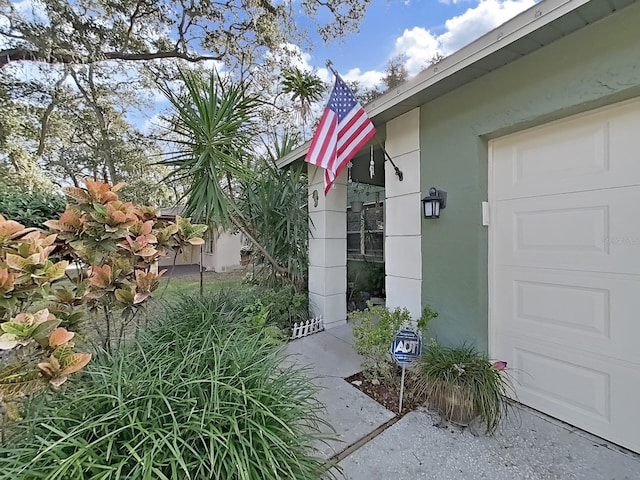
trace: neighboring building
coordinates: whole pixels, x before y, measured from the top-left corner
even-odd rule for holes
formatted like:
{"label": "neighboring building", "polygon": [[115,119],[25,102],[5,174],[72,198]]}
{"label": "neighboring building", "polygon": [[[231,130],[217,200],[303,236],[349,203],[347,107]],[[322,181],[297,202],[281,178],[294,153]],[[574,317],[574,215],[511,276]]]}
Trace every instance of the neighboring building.
{"label": "neighboring building", "polygon": [[[400,182],[388,161],[384,163],[386,305],[407,307],[417,319],[424,304],[431,304],[440,314],[429,332],[444,344],[474,343],[493,358],[508,360],[521,402],[640,453],[640,416],[636,410],[640,395],[640,133],[640,2],[632,0],[545,0],[366,106],[386,149],[405,176]],[[310,215],[315,228],[310,243],[309,289],[312,303],[329,328],[346,320],[346,172],[326,198],[322,194],[322,173],[309,166],[310,190],[320,192],[317,206],[310,204]],[[448,192],[448,202],[439,219],[423,219],[421,200],[432,186]],[[279,161],[280,167],[304,158],[308,143]],[[370,153],[366,147],[353,164],[366,170]],[[377,169],[382,169],[382,152],[376,149]]]}
{"label": "neighboring building", "polygon": [[[205,237],[205,243],[202,247],[198,246],[193,246],[174,257],[173,254],[160,258],[159,267],[166,267],[174,265],[200,265],[200,260],[202,255],[202,265],[206,271],[225,272],[236,270],[241,268],[240,261],[240,253],[242,245],[242,237],[240,233],[219,232],[215,234],[207,230]],[[169,220],[175,220],[176,215],[180,215],[183,210],[179,207],[161,209],[160,219]]]}

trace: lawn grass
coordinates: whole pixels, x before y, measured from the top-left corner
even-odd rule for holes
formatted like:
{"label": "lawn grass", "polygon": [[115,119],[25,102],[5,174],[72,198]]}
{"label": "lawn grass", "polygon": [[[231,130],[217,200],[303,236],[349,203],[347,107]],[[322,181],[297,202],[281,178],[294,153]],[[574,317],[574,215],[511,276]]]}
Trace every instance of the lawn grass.
{"label": "lawn grass", "polygon": [[[166,273],[160,280],[160,284],[145,304],[145,308],[121,331],[123,341],[137,337],[139,331],[145,328],[148,323],[158,316],[163,307],[180,299],[185,296],[191,296],[199,294],[200,284],[200,277],[199,273],[182,275],[171,275],[173,269],[169,266]],[[103,347],[102,343],[105,333],[104,316],[101,310],[86,312],[80,325],[73,329],[76,333],[75,342],[80,349],[85,351],[98,350]],[[203,272],[203,291],[206,296],[229,290],[233,292],[239,292],[244,289],[243,280],[246,274],[243,270],[229,272]],[[113,330],[112,345],[115,349],[119,344],[118,339],[122,321],[119,315],[114,315],[114,323],[110,326]],[[35,311],[47,307],[49,300],[42,300],[32,306],[31,310]],[[72,287],[71,281],[63,280],[57,285]]]}
{"label": "lawn grass", "polygon": [[[167,304],[173,303],[185,296],[198,295],[200,286],[200,274],[193,274],[170,276],[171,268],[170,266],[167,273],[160,280],[160,284],[145,304],[145,308],[122,330],[122,342],[137,336],[139,331],[147,326],[149,322],[156,318]],[[93,349],[100,348],[104,334],[104,320],[103,312],[99,311],[88,312],[82,325],[78,330],[76,340],[83,349]],[[240,271],[226,273],[204,272],[203,289],[205,296],[228,290],[237,291],[241,289],[245,273]],[[117,333],[120,329],[122,320],[119,315],[115,315],[113,327]],[[112,346],[118,342],[118,333],[112,338]]]}
{"label": "lawn grass", "polygon": [[[191,295],[199,293],[200,285],[200,274],[192,274],[176,276],[170,276],[171,268],[169,268],[167,274],[161,279],[159,287],[153,293],[154,298],[161,301],[171,301],[179,298],[184,295]],[[241,271],[222,273],[212,272],[204,272],[203,283],[203,290],[205,294],[217,293],[222,290],[232,289],[236,289],[241,287],[245,272]]]}

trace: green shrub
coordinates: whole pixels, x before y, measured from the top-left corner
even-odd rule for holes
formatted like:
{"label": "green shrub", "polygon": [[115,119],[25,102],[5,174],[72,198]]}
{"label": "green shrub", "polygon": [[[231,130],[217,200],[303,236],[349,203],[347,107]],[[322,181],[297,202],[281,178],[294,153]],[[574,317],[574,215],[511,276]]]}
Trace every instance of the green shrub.
{"label": "green shrub", "polygon": [[250,315],[258,314],[264,308],[268,308],[268,314],[266,320],[266,325],[274,325],[285,332],[289,333],[294,323],[309,320],[309,302],[307,293],[297,292],[291,284],[275,288],[248,287],[240,293],[234,291],[234,296],[233,303]]}
{"label": "green shrub", "polygon": [[317,414],[320,406],[315,397],[316,389],[301,369],[282,365],[283,351],[266,341],[262,335],[244,324],[238,309],[229,309],[222,295],[212,298],[184,298],[168,308],[157,324],[128,351],[120,350],[110,359],[104,357],[87,368],[84,381],[77,388],[49,394],[36,400],[21,433],[16,441],[0,450],[0,479],[7,479],[161,479],[244,480],[267,479],[320,479],[326,472],[324,461],[312,455],[314,443],[326,437],[317,432],[321,421]]}
{"label": "green shrub", "polygon": [[423,308],[421,316],[417,323],[418,328],[422,333],[426,332],[431,321],[438,317],[439,313],[432,309],[431,305],[428,304]]}
{"label": "green shrub", "polygon": [[65,209],[66,201],[63,196],[54,194],[46,194],[38,192],[24,192],[12,190],[0,191],[0,213],[9,219],[14,220],[27,227],[36,227],[43,228],[43,223],[48,220],[59,217]]}
{"label": "green shrub", "polygon": [[[384,306],[375,306],[369,301],[366,309],[359,311],[355,311],[348,314],[348,318],[353,322],[354,346],[357,353],[364,357],[362,365],[365,376],[371,378],[391,380],[392,374],[392,368],[390,350],[395,335],[402,327],[411,327],[414,323],[409,312],[406,308],[397,308],[391,310]],[[439,315],[427,304],[423,310],[420,318],[415,323],[422,334],[427,330],[429,322]]]}
{"label": "green shrub", "polygon": [[389,351],[395,335],[402,326],[410,326],[412,321],[409,311],[405,308],[398,308],[391,310],[386,307],[373,305],[371,302],[367,302],[367,308],[361,311],[356,311],[349,313],[348,317],[353,323],[354,347],[357,353],[363,356],[363,361],[362,365],[365,377],[390,380],[392,371]]}
{"label": "green shrub", "polygon": [[458,347],[443,347],[432,340],[423,350],[422,356],[417,363],[413,378],[414,390],[417,396],[424,399],[441,414],[444,419],[461,424],[467,424],[476,417],[485,425],[488,433],[493,433],[505,415],[508,404],[507,396],[513,396],[514,392],[509,376],[505,370],[506,362],[491,362],[486,355],[478,352],[475,348],[465,345]]}
{"label": "green shrub", "polygon": [[274,323],[282,329],[287,330],[291,328],[295,322],[305,321],[309,319],[309,302],[307,293],[297,292],[291,284],[274,289],[267,289],[259,292],[259,298],[262,303],[270,306],[270,323]]}

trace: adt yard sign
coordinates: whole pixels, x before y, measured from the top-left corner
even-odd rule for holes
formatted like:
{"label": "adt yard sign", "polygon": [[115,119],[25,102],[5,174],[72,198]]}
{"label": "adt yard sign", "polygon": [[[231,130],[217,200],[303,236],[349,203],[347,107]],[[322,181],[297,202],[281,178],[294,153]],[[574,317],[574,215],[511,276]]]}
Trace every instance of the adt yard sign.
{"label": "adt yard sign", "polygon": [[391,348],[391,352],[397,363],[402,366],[402,372],[398,412],[401,414],[402,410],[404,386],[406,365],[410,364],[420,356],[422,346],[420,337],[415,331],[407,329],[402,329],[396,334]]}
{"label": "adt yard sign", "polygon": [[419,335],[412,330],[404,329],[398,332],[395,337],[392,345],[391,352],[397,363],[401,365],[406,365],[411,363],[419,357],[421,353],[421,340]]}

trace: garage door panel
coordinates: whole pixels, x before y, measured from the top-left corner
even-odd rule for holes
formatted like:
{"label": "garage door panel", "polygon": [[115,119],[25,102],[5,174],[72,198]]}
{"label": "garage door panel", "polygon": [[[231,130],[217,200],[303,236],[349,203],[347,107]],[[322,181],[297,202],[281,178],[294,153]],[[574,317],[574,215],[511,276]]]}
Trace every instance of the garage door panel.
{"label": "garage door panel", "polygon": [[515,335],[504,335],[495,343],[495,357],[508,361],[516,392],[516,399],[541,411],[634,450],[640,451],[640,437],[637,433],[637,415],[629,416],[637,407],[637,395],[633,395],[629,385],[640,385],[640,370],[620,363],[614,370],[609,362],[569,349],[558,349],[543,340],[537,341]]}
{"label": "garage door panel", "polygon": [[640,217],[638,210],[640,203],[640,98],[511,135],[491,142],[490,190],[490,352],[493,357],[508,360],[516,379],[515,386],[519,401],[640,453],[640,416],[637,405],[640,397]]}
{"label": "garage door panel", "polygon": [[565,330],[570,330],[572,334],[588,335],[600,339],[610,339],[610,290],[603,288],[594,288],[564,283],[555,283],[547,281],[532,281],[529,276],[529,280],[513,280],[513,308],[514,318],[520,321],[526,321],[535,324],[537,328],[559,327]]}
{"label": "garage door panel", "polygon": [[[516,374],[515,375],[521,395],[540,397],[545,402],[556,403],[569,410],[573,411],[578,410],[583,414],[593,418],[598,421],[609,423],[611,419],[610,399],[611,395],[611,381],[610,374],[604,371],[577,364],[567,360],[541,354],[539,348],[534,351],[517,346],[513,351],[513,362]],[[555,371],[556,375],[549,375],[550,371]]]}
{"label": "garage door panel", "polygon": [[631,124],[640,125],[640,111],[635,104],[622,106],[572,120],[563,120],[500,139],[499,149],[495,150],[493,156],[497,167],[494,172],[495,199],[499,200],[624,186],[640,183],[640,172],[633,166],[636,154],[640,149],[640,137],[627,127]]}
{"label": "garage door panel", "polygon": [[640,185],[615,189],[540,197],[496,202],[495,209],[496,247],[500,253],[497,261],[502,265],[534,266],[540,268],[561,268],[575,270],[640,274],[640,221],[632,221],[637,216],[635,210],[640,202]]}
{"label": "garage door panel", "polygon": [[548,341],[582,350],[591,354],[635,364],[640,370],[640,350],[637,346],[640,338],[640,321],[635,321],[632,312],[640,312],[640,278],[615,275],[601,275],[556,271],[539,270],[514,267],[496,269],[495,296],[499,300],[495,305],[494,326],[499,332],[513,334],[524,331],[532,338]]}

